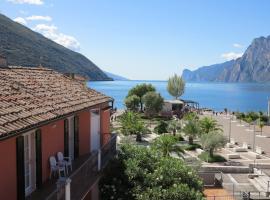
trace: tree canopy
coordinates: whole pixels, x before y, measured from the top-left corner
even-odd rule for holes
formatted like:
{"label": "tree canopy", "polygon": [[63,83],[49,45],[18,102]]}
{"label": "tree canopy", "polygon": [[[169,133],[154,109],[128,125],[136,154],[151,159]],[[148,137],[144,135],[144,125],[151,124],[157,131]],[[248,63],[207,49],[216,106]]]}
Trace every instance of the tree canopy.
{"label": "tree canopy", "polygon": [[192,145],[193,143],[193,139],[200,135],[201,134],[201,130],[198,122],[194,120],[191,120],[187,122],[183,128],[184,129],[182,129],[185,134],[189,137],[189,144]]}
{"label": "tree canopy", "polygon": [[145,111],[147,115],[152,116],[158,114],[162,109],[164,102],[164,100],[159,93],[153,92],[147,92],[143,97],[143,102],[145,107]]}
{"label": "tree canopy", "polygon": [[226,137],[220,132],[213,132],[215,131],[204,134],[201,137],[201,142],[204,149],[209,152],[210,157],[213,157],[214,154],[213,153],[219,148],[224,147],[227,141]]}
{"label": "tree canopy", "polygon": [[125,104],[128,110],[134,111],[138,111],[140,106],[140,98],[136,95],[130,95],[132,96],[128,96],[125,100]]}
{"label": "tree canopy", "polygon": [[144,84],[139,84],[134,87],[133,88],[129,90],[127,97],[134,95],[138,96],[140,100],[140,108],[141,112],[143,110],[143,106],[142,97],[148,92],[154,92],[156,91],[155,87],[151,84],[147,84],[143,83]]}
{"label": "tree canopy", "polygon": [[211,132],[214,131],[222,131],[222,130],[220,126],[216,120],[212,118],[208,117],[203,117],[205,118],[200,119],[200,121],[199,121],[202,134],[206,134]]}
{"label": "tree canopy", "polygon": [[175,136],[169,135],[163,135],[155,139],[153,146],[153,148],[156,148],[156,150],[161,152],[162,154],[162,156],[170,156],[170,153],[176,153],[180,156],[182,155],[179,153],[184,153],[184,151],[181,147],[176,145],[178,142],[178,141]]}
{"label": "tree canopy", "polygon": [[185,83],[181,76],[179,76],[176,74],[173,75],[175,76],[170,77],[167,84],[167,90],[170,94],[171,95],[177,99],[178,98],[182,95],[184,94],[185,88]]}
{"label": "tree canopy", "polygon": [[100,182],[100,189],[101,199],[107,200],[108,199],[118,199],[141,200],[173,200],[177,199],[194,200],[203,200],[202,189],[202,182],[195,171],[189,167],[181,160],[176,158],[160,156],[160,152],[154,149],[140,146],[130,145],[122,146],[117,158],[105,169],[104,175]]}
{"label": "tree canopy", "polygon": [[126,111],[128,112],[123,113],[120,118],[121,130],[122,133],[126,135],[130,135],[133,134],[137,135],[136,141],[141,141],[141,135],[144,133],[148,132],[148,130],[145,125],[143,121],[138,114],[131,111]]}
{"label": "tree canopy", "polygon": [[154,132],[158,134],[161,134],[169,132],[168,131],[168,123],[163,120],[162,120],[160,121],[159,121],[157,125],[154,129]]}

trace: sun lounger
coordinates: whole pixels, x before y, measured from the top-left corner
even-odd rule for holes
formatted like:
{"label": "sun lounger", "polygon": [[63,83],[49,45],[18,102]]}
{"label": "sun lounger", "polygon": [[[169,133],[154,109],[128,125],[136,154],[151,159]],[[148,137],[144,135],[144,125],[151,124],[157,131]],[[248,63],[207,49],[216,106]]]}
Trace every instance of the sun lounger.
{"label": "sun lounger", "polygon": [[249,150],[247,148],[241,147],[236,147],[235,149],[234,147],[234,152],[247,152]]}
{"label": "sun lounger", "polygon": [[227,143],[226,146],[228,148],[233,148],[234,146],[235,145],[231,143]]}
{"label": "sun lounger", "polygon": [[240,159],[240,157],[241,159],[240,154],[227,154],[227,158],[230,159]]}
{"label": "sun lounger", "polygon": [[261,147],[257,146],[256,145],[255,152],[259,154],[263,154],[264,152]]}
{"label": "sun lounger", "polygon": [[261,158],[260,154],[259,154],[255,152],[249,151],[248,154],[249,154],[257,159],[260,159]]}

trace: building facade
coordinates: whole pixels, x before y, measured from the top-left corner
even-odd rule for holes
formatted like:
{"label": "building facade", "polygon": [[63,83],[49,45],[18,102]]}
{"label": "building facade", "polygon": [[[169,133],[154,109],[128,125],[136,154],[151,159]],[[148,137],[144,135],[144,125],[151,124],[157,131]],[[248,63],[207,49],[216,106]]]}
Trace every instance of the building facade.
{"label": "building facade", "polygon": [[50,167],[49,160],[50,156],[56,156],[57,152],[63,152],[64,156],[69,156],[74,162],[81,157],[89,155],[93,152],[98,150],[110,140],[110,120],[111,104],[113,99],[86,87],[84,83],[79,82],[54,71],[44,68],[34,68],[8,67],[6,68],[0,68],[0,160],[0,199],[24,199],[30,196],[36,191],[43,188],[45,183],[49,180],[50,174]]}

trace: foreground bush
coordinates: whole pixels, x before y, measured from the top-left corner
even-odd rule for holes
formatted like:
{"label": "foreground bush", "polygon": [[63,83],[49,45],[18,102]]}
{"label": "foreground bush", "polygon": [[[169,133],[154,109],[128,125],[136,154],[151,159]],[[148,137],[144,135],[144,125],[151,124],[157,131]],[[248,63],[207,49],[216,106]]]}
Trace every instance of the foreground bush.
{"label": "foreground bush", "polygon": [[100,182],[100,187],[101,199],[107,200],[110,199],[147,200],[173,200],[177,199],[194,200],[199,200],[203,199],[202,190],[202,183],[194,170],[187,166],[181,160],[170,157],[163,157],[161,153],[157,150],[154,150],[150,148],[128,145],[123,145],[118,156],[107,168],[103,177]]}
{"label": "foreground bush", "polygon": [[198,156],[201,160],[209,163],[218,162],[226,162],[227,160],[223,157],[219,155],[216,154],[212,156],[209,155],[209,152],[204,152],[202,153]]}
{"label": "foreground bush", "polygon": [[201,148],[201,145],[199,144],[194,143],[190,145],[189,143],[189,145],[185,147],[185,150],[193,151],[197,149],[195,148]]}

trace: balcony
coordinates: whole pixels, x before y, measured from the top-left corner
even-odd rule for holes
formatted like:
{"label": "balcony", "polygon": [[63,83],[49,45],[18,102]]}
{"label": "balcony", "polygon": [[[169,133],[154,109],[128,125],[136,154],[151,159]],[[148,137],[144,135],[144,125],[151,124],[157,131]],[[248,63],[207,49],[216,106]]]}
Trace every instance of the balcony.
{"label": "balcony", "polygon": [[[106,144],[98,151],[93,152],[90,154],[82,156],[74,161],[73,166],[73,170],[68,178],[71,180],[70,185],[70,200],[76,200],[83,199],[84,196],[90,191],[92,186],[98,181],[101,175],[103,170],[111,159],[116,155],[116,134],[111,134],[111,136]],[[57,184],[56,180],[52,181],[51,180],[45,183],[42,189],[37,190],[25,199],[41,200],[39,199],[56,200],[65,199],[65,183],[66,177],[65,180],[58,180]]]}

